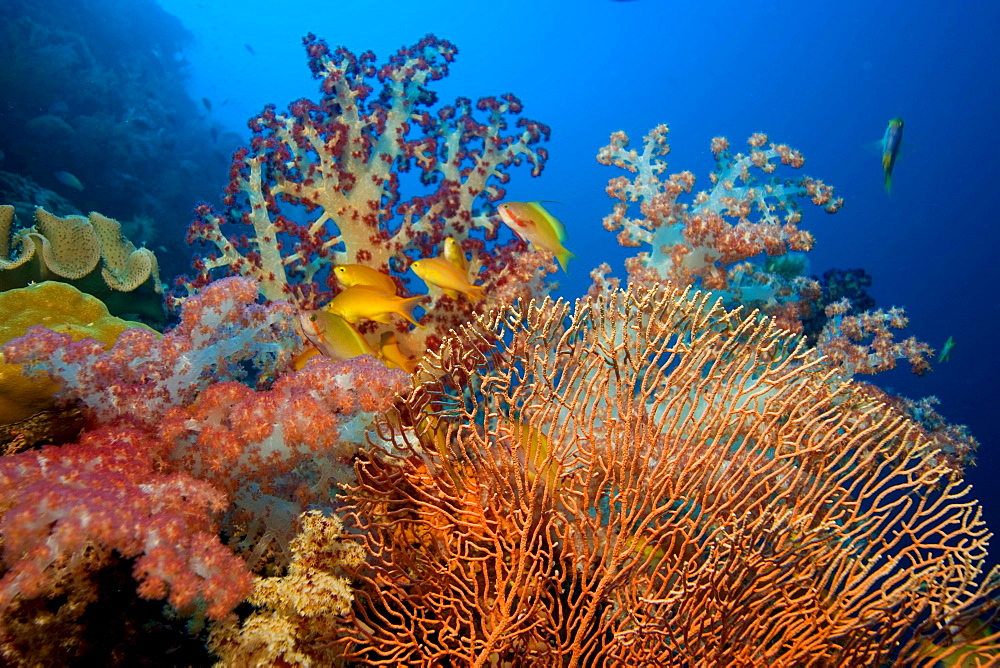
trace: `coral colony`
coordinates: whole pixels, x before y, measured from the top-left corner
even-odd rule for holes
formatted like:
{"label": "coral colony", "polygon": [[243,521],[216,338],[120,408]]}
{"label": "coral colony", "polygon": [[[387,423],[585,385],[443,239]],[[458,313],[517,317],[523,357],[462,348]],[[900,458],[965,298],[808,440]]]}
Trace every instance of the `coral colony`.
{"label": "coral colony", "polygon": [[[961,479],[976,443],[924,405],[894,399],[850,377],[890,367],[903,356],[923,371],[930,350],[913,340],[897,343],[890,332],[907,324],[901,311],[861,312],[863,289],[847,281],[809,279],[803,255],[815,244],[798,203],[808,201],[832,213],[842,204],[828,185],[794,173],[805,162],[799,152],[754,134],[744,155],[713,139],[719,169],[699,194],[691,172],[666,174],[666,126],[650,131],[639,152],[617,131],[597,159],[629,173],[608,182],[615,209],[604,221],[622,245],[644,249],[627,262],[627,290],[601,266],[590,294],[573,306],[546,298],[557,265],[550,250],[499,233],[503,186],[518,166],[537,177],[545,164],[548,127],[524,118],[514,95],[440,105],[431,85],[446,75],[457,48],[431,35],[380,64],[309,35],[303,42],[322,97],[251,118],[252,140],[235,153],[221,208],[200,204],[187,238],[204,252],[170,298],[180,321],[164,333],[131,325],[112,342],[74,336],[40,314],[3,346],[4,372],[35,382],[48,422],[78,415],[80,433],[34,448],[20,426],[0,461],[0,652],[9,664],[63,663],[101,656],[98,645],[120,657],[187,652],[181,662],[238,665],[743,665],[986,665],[1000,648],[992,626],[998,574],[982,572],[989,534]],[[129,618],[110,650],[91,631],[111,608]],[[150,629],[172,629],[169,642],[143,644]]]}

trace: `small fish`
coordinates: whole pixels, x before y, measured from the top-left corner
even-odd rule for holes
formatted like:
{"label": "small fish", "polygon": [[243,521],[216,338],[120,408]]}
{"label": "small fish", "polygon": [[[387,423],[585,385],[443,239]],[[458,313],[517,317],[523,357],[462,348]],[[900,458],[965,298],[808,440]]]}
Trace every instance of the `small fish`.
{"label": "small fish", "polygon": [[335,297],[324,309],[330,312],[337,314],[350,323],[356,323],[362,320],[370,320],[382,323],[391,323],[389,315],[396,314],[416,326],[422,326],[413,318],[412,311],[425,295],[408,298],[402,298],[395,295],[390,295],[369,286],[356,285],[347,288]]}
{"label": "small fish", "polygon": [[412,375],[416,368],[418,361],[405,355],[399,347],[395,332],[391,331],[383,332],[380,339],[378,357],[390,368],[398,368]]}
{"label": "small fish", "polygon": [[374,288],[386,294],[396,295],[396,285],[392,277],[378,270],[359,264],[344,264],[335,266],[333,271],[337,279],[344,287],[363,286]]}
{"label": "small fish", "polygon": [[144,117],[140,116],[134,116],[125,121],[128,123],[134,128],[146,131],[154,129],[152,123]]}
{"label": "small fish", "polygon": [[251,54],[249,55],[256,55],[255,51],[251,45],[247,43],[245,44],[244,45],[245,49]]}
{"label": "small fish", "polygon": [[956,344],[955,343],[953,336],[949,336],[942,347],[938,359],[939,363],[950,361],[950,355]]}
{"label": "small fish", "polygon": [[299,327],[307,340],[324,356],[338,361],[342,361],[365,354],[376,356],[376,351],[370,346],[365,338],[354,326],[341,316],[331,312],[322,310],[302,312],[298,317]]}
{"label": "small fish", "polygon": [[567,261],[576,256],[563,246],[566,236],[565,229],[559,220],[550,214],[538,201],[525,203],[517,202],[506,202],[498,205],[498,212],[501,218],[514,232],[537,248],[548,250],[554,254],[564,272],[567,271]]}
{"label": "small fish", "polygon": [[518,420],[501,417],[496,423],[495,434],[496,443],[499,447],[497,454],[501,457],[506,454],[513,455],[517,458],[520,470],[526,473],[528,485],[534,484],[536,479],[541,476],[546,483],[550,492],[555,492],[561,487],[560,482],[561,466],[559,461],[551,455],[551,445],[547,434],[539,428]]}
{"label": "small fish", "polygon": [[206,110],[210,111],[212,110],[212,106],[211,102],[207,97],[203,97],[202,102]]}
{"label": "small fish", "polygon": [[885,134],[881,143],[882,157],[882,164],[884,171],[884,188],[887,193],[891,192],[892,182],[892,174],[901,144],[904,124],[902,117],[896,117],[889,121]]}
{"label": "small fish", "polygon": [[431,288],[439,288],[449,296],[456,298],[458,292],[464,294],[474,303],[483,298],[483,287],[471,284],[468,280],[467,273],[443,257],[425,258],[411,263],[411,269]]}
{"label": "small fish", "polygon": [[466,256],[461,247],[460,243],[452,237],[447,237],[444,241],[443,257],[463,271],[467,272],[469,264]]}
{"label": "small fish", "polygon": [[74,189],[80,191],[84,190],[84,186],[76,176],[69,172],[65,171],[56,171],[52,174],[58,182],[66,186]]}

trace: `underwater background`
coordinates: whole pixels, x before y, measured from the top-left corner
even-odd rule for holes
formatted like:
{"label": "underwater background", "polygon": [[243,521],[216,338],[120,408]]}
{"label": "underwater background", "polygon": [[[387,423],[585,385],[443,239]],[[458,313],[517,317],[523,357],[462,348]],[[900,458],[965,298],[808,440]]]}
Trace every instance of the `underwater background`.
{"label": "underwater background", "polygon": [[[829,269],[864,270],[872,280],[866,288],[878,308],[903,307],[910,322],[898,338],[913,336],[935,348],[931,371],[917,376],[903,359],[895,370],[857,378],[914,400],[933,395],[945,421],[967,426],[980,447],[965,475],[992,531],[1000,530],[1000,413],[999,294],[996,290],[1000,219],[991,197],[1000,195],[989,151],[1000,145],[999,3],[725,1],[694,3],[649,0],[514,1],[477,5],[455,2],[330,2],[287,5],[259,0],[0,0],[0,203],[37,185],[37,202],[56,214],[97,211],[122,221],[126,237],[157,252],[163,282],[191,270],[192,249],[184,240],[199,201],[217,206],[229,179],[231,154],[250,140],[247,120],[272,103],[281,111],[297,99],[318,99],[318,83],[308,70],[302,39],[308,33],[357,53],[371,49],[379,62],[430,33],[459,47],[449,75],[433,84],[441,103],[513,92],[523,102],[523,115],[550,126],[549,157],[540,178],[528,178],[526,166],[512,169],[506,200],[543,201],[567,228],[566,246],[576,255],[554,294],[572,300],[584,295],[592,283],[589,271],[605,262],[624,280],[623,260],[635,254],[601,226],[613,205],[604,188],[620,172],[598,164],[596,154],[614,131],[625,130],[634,145],[657,124],[669,124],[669,172],[692,171],[698,179],[693,192],[705,188],[714,165],[711,138],[725,135],[737,151],[757,131],[801,151],[807,161],[800,173],[831,184],[846,203],[834,216],[806,205],[800,227],[816,237],[806,274],[819,277]],[[898,116],[906,123],[890,194],[884,186],[880,144],[888,122]],[[939,362],[937,354],[949,339],[955,343],[948,360]],[[985,569],[1000,563],[996,540]]]}
{"label": "underwater background", "polygon": [[[590,269],[608,261],[620,276],[630,249],[620,247],[600,225],[612,204],[603,191],[612,174],[594,159],[612,131],[625,130],[634,141],[658,123],[670,124],[670,171],[692,170],[703,187],[714,162],[708,146],[712,136],[726,136],[736,147],[756,131],[801,150],[807,161],[803,172],[834,186],[846,205],[834,216],[807,209],[803,224],[818,240],[809,257],[815,276],[831,268],[866,270],[873,278],[869,291],[879,307],[904,306],[910,322],[903,336],[915,336],[939,351],[950,335],[957,343],[949,361],[918,378],[903,361],[895,370],[864,378],[913,399],[934,395],[946,420],[968,426],[981,445],[967,474],[994,530],[1000,526],[1000,490],[993,484],[1000,461],[1000,418],[998,412],[1000,297],[996,291],[1000,214],[992,198],[1000,194],[988,151],[1000,143],[1000,43],[993,31],[1000,22],[1000,4],[980,2],[741,2],[685,3],[660,0],[495,3],[483,12],[455,2],[387,3],[377,17],[368,3],[332,2],[294,11],[275,11],[272,3],[160,1],[195,37],[182,53],[191,63],[190,96],[211,100],[209,118],[229,132],[246,134],[245,121],[269,102],[282,106],[301,97],[315,97],[316,85],[302,64],[301,38],[307,31],[356,52],[371,49],[381,58],[429,32],[454,42],[460,50],[449,77],[439,82],[441,100],[515,92],[529,115],[551,126],[550,158],[540,179],[512,178],[507,196],[514,200],[557,200],[552,210],[565,224],[575,258],[558,294],[572,300],[587,291]],[[904,148],[895,169],[891,196],[884,191],[879,142],[888,121],[897,115],[905,120]]]}

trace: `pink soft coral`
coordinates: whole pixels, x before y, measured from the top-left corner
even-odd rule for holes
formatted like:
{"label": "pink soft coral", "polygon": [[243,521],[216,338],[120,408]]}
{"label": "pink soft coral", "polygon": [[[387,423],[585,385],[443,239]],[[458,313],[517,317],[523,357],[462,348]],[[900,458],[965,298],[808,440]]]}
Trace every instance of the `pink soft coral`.
{"label": "pink soft coral", "polygon": [[146,598],[167,598],[178,610],[190,610],[195,603],[205,602],[209,617],[221,618],[248,594],[251,578],[244,564],[219,542],[213,516],[226,506],[225,496],[208,484],[181,473],[163,473],[157,443],[132,426],[108,426],[86,433],[78,443],[34,451],[0,460],[0,529],[4,538],[2,560],[5,571],[0,579],[0,611],[5,611],[15,600],[50,595],[63,579],[84,575],[93,559],[92,550],[114,550],[127,558],[135,558],[134,569],[140,595]]}

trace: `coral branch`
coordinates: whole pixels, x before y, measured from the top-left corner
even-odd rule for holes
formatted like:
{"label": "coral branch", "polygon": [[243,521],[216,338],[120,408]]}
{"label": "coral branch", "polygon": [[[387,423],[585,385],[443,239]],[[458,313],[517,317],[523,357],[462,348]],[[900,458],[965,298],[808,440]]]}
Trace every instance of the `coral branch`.
{"label": "coral branch", "polygon": [[[252,145],[235,153],[222,216],[203,204],[189,232],[189,241],[206,241],[216,251],[197,262],[192,288],[206,284],[216,269],[256,278],[267,299],[286,299],[304,308],[314,308],[333,295],[327,271],[331,264],[360,263],[383,272],[404,271],[414,257],[437,255],[437,247],[448,235],[462,244],[477,227],[493,239],[499,222],[483,210],[483,204],[502,198],[510,167],[528,163],[534,176],[541,173],[547,153],[536,145],[549,137],[547,126],[518,116],[522,103],[511,94],[475,102],[465,98],[435,109],[437,98],[429,84],[446,76],[457,51],[453,44],[429,35],[412,47],[401,49],[380,67],[370,51],[358,56],[343,48],[333,50],[312,34],[303,39],[314,77],[320,80],[323,97],[316,103],[301,99],[280,115],[272,105],[250,121]],[[406,197],[400,193],[420,181],[424,192]]]}
{"label": "coral branch", "polygon": [[[642,152],[629,148],[629,137],[623,132],[616,132],[596,156],[601,164],[619,167],[635,175],[630,181],[625,175],[610,179],[606,193],[616,201],[612,213],[603,220],[606,230],[619,231],[618,242],[624,246],[652,246],[627,264],[631,281],[649,287],[664,281],[679,287],[693,286],[713,290],[732,306],[743,304],[782,318],[782,324],[794,330],[802,329],[797,318],[781,311],[808,301],[801,293],[812,285],[790,280],[789,271],[752,269],[745,261],[762,256],[771,258],[812,249],[813,235],[798,228],[802,215],[799,203],[804,198],[834,214],[844,203],[829,186],[809,177],[787,178],[777,176],[779,166],[798,170],[805,163],[800,153],[785,145],[769,143],[766,135],[757,133],[748,140],[749,153],[730,154],[728,140],[716,137],[711,144],[718,165],[711,177],[712,188],[698,193],[691,204],[681,203],[678,198],[694,189],[695,176],[687,171],[666,176],[667,125],[659,125],[644,136]],[[637,203],[640,217],[628,216]]]}

